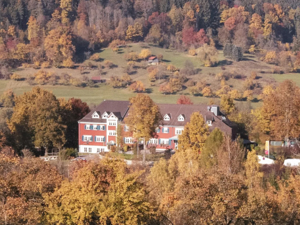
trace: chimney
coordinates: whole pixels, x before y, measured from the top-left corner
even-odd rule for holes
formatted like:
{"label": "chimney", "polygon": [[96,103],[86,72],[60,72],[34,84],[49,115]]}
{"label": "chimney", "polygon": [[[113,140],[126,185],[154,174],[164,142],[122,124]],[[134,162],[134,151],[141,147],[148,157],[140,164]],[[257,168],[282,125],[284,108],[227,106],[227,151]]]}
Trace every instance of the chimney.
{"label": "chimney", "polygon": [[211,112],[213,112],[215,116],[219,116],[220,115],[219,106],[212,106],[211,108]]}

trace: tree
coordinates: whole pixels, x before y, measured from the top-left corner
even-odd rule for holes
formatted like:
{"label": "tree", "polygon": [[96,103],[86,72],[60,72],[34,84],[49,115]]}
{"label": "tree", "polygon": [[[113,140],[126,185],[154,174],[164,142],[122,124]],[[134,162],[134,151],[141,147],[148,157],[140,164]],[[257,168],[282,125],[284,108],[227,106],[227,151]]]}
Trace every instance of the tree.
{"label": "tree", "polygon": [[15,103],[15,97],[16,97],[12,90],[7,90],[9,91],[6,91],[1,95],[0,100],[0,104],[5,107],[14,107]]}
{"label": "tree", "polygon": [[235,105],[233,99],[228,95],[222,95],[220,105],[221,103],[221,109],[224,113],[228,115],[234,111],[235,109]]}
{"label": "tree", "polygon": [[139,55],[139,58],[144,59],[144,60],[153,54],[151,52],[149,49],[142,49]]}
{"label": "tree", "polygon": [[203,149],[200,156],[201,163],[204,167],[209,168],[213,167],[217,165],[217,153],[218,149],[222,146],[224,138],[224,134],[217,128],[215,128],[210,134],[205,142]]}
{"label": "tree", "polygon": [[65,136],[66,140],[65,147],[72,148],[76,148],[78,145],[78,135],[73,135],[78,133],[78,121],[81,119],[90,112],[90,109],[86,102],[82,102],[82,100],[80,99],[72,98],[67,101],[64,100],[66,99],[59,99],[60,103],[62,120],[66,126],[66,131]]}
{"label": "tree", "polygon": [[75,51],[75,47],[72,43],[72,34],[70,31],[63,27],[57,27],[57,28],[50,31],[48,35],[45,39],[45,43],[44,44],[46,55],[49,61],[51,62],[60,63],[64,61],[72,58]]}
{"label": "tree", "polygon": [[179,136],[178,145],[178,150],[181,151],[185,151],[189,149],[191,149],[195,152],[201,152],[203,149],[204,144],[208,136],[208,126],[205,121],[203,117],[200,113],[196,112],[192,114],[190,121],[185,125],[183,133]]}
{"label": "tree", "polygon": [[270,135],[270,137],[276,139],[281,140],[285,140],[291,138],[298,137],[300,134],[300,126],[299,120],[298,113],[300,109],[300,100],[299,96],[300,90],[298,86],[291,81],[287,80],[278,85],[275,90],[268,94],[263,96],[263,104],[257,113],[257,117],[261,131],[266,134]]}
{"label": "tree", "polygon": [[133,83],[132,83],[129,88],[131,91],[139,93],[145,92],[145,88],[143,83],[141,81],[137,81]]}
{"label": "tree", "polygon": [[218,55],[217,49],[215,47],[204,44],[203,46],[198,49],[197,50],[197,54],[202,62],[203,62],[206,67],[211,67],[216,65],[218,61],[217,57]]}
{"label": "tree", "polygon": [[129,126],[129,131],[133,133],[133,137],[138,140],[141,138],[145,138],[145,142],[146,141],[155,136],[156,132],[156,128],[160,125],[162,118],[158,107],[148,95],[138,94],[137,96],[130,99],[130,106],[129,110],[128,115],[124,120],[125,124]]}
{"label": "tree", "polygon": [[193,105],[193,103],[190,98],[184,95],[182,95],[178,98],[177,103],[177,104],[192,105]]}
{"label": "tree", "polygon": [[209,87],[204,87],[202,91],[202,95],[205,97],[210,97],[214,96],[214,94],[211,88]]}
{"label": "tree", "polygon": [[60,114],[61,110],[59,102],[53,94],[38,87],[32,89],[32,91],[27,92],[22,95],[16,97],[15,103],[14,112],[11,118],[8,122],[8,127],[15,136],[16,146],[19,150],[25,147],[32,147],[30,146],[43,147],[45,150],[45,155],[47,155],[49,148],[54,147],[61,148],[65,143],[65,131],[66,127],[63,123],[62,118]]}
{"label": "tree", "polygon": [[133,25],[135,26],[129,25],[127,30],[126,33],[126,39],[129,40],[137,41],[140,40],[143,36],[143,27],[141,23],[137,22]]}

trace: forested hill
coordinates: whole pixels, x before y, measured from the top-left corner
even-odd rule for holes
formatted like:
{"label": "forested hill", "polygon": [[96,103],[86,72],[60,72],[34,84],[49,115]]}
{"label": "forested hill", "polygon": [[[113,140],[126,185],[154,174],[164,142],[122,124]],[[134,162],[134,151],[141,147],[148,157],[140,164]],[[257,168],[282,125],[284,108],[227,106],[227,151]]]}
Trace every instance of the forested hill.
{"label": "forested hill", "polygon": [[300,36],[300,8],[296,9],[300,4],[298,0],[241,0],[237,1],[229,0],[195,0],[189,1],[181,0],[73,0],[0,0],[0,58],[2,66],[14,67],[24,63],[37,63],[48,62],[54,66],[62,65],[66,67],[72,66],[74,62],[82,60],[88,53],[109,45],[118,45],[124,41],[145,41],[167,48],[171,47],[182,50],[187,50],[192,47],[196,48],[205,43],[213,41],[218,45],[223,45],[227,42],[231,42],[243,48],[244,51],[259,49],[264,49],[275,46],[278,41],[285,43],[294,43],[294,50],[299,48],[295,37]]}

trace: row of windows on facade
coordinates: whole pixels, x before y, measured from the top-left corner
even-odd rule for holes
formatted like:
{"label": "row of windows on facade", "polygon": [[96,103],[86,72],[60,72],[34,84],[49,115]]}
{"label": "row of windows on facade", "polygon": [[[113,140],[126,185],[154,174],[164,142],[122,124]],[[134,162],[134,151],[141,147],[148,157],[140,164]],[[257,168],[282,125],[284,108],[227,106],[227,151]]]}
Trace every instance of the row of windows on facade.
{"label": "row of windows on facade", "polygon": [[[85,130],[105,130],[105,125],[85,125]],[[110,125],[108,126],[116,126],[116,122],[112,122],[108,124]]]}
{"label": "row of windows on facade", "polygon": [[[166,114],[164,117],[164,121],[170,121],[171,117],[169,114]],[[182,115],[179,115],[177,119],[179,120],[177,121],[184,121],[184,115],[180,114]]]}
{"label": "row of windows on facade", "polygon": [[[90,135],[83,135],[82,137],[82,141],[87,141],[91,142],[95,141],[96,142],[105,142],[105,137],[103,136],[94,136],[94,137]],[[111,132],[110,131],[109,136],[116,136],[116,132]]]}
{"label": "row of windows on facade", "polygon": [[[151,139],[148,142],[148,144],[159,145],[171,145],[171,140],[169,139],[153,139],[155,138]],[[129,137],[128,138],[124,138],[124,143],[127,144],[131,144],[133,143],[133,139]]]}
{"label": "row of windows on facade", "polygon": [[[91,153],[92,152],[92,148],[90,148],[84,147],[84,152],[90,152]],[[104,152],[105,150],[105,148],[97,148],[97,153]]]}
{"label": "row of windows on facade", "polygon": [[[103,125],[85,125],[85,130],[105,130],[105,126]],[[169,128],[165,127],[161,128],[163,129],[157,129],[156,132],[159,133],[160,133],[160,130],[162,130],[162,133],[169,133]],[[176,128],[175,130],[175,134],[179,135],[183,133],[182,132],[183,128]],[[124,126],[124,131],[129,131],[129,128],[126,126]],[[111,136],[116,136],[114,135],[113,135]]]}

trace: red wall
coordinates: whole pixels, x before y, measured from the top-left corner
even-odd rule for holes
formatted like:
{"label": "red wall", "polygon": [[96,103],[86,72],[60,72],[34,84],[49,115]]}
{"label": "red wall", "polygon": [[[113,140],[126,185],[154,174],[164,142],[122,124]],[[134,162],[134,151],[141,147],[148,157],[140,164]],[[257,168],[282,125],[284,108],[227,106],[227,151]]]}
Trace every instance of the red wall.
{"label": "red wall", "polygon": [[[105,130],[85,130],[85,124],[78,124],[79,126],[79,138],[78,136],[79,141],[79,145],[86,145],[87,143],[83,141],[82,140],[82,136],[85,135],[92,135],[93,137],[93,141],[88,143],[90,144],[88,145],[97,145],[102,146],[105,144],[102,142],[95,142],[94,140],[94,136],[105,136],[106,139],[106,128]],[[98,125],[102,125],[104,124],[100,124]],[[106,142],[108,140],[105,140],[105,141]]]}
{"label": "red wall", "polygon": [[116,126],[108,126],[108,130],[116,130]]}

